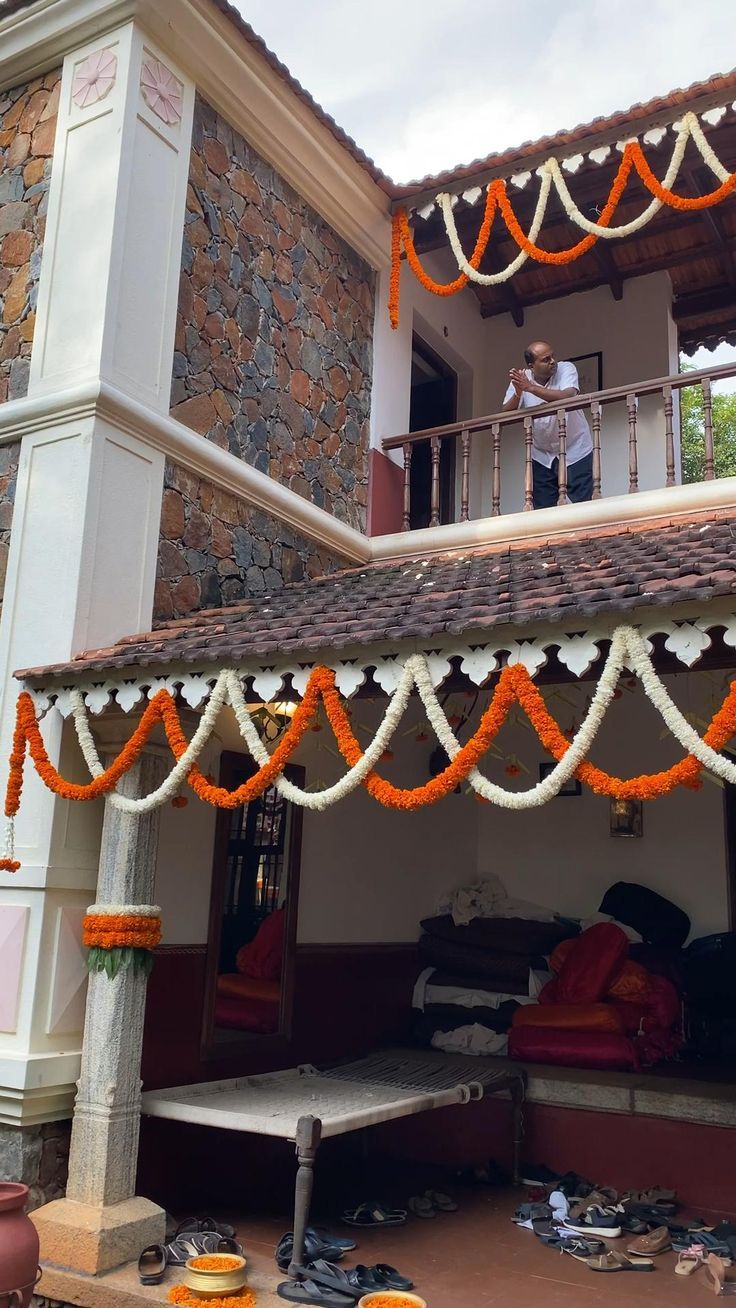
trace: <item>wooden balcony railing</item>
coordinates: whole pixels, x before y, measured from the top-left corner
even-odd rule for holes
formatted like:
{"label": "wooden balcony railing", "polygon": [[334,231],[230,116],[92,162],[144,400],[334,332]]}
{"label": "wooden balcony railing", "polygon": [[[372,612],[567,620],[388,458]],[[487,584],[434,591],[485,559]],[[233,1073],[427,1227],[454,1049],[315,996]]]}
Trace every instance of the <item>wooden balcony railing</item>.
{"label": "wooden balcony railing", "polygon": [[491,473],[491,491],[490,516],[501,516],[501,438],[505,428],[522,423],[524,431],[523,509],[533,510],[532,444],[534,416],[557,414],[559,444],[558,481],[558,506],[567,503],[567,470],[566,447],[567,415],[574,410],[589,409],[593,452],[593,499],[601,498],[602,465],[605,461],[605,419],[611,406],[624,404],[628,429],[628,491],[635,494],[639,489],[639,438],[637,429],[639,402],[644,397],[658,397],[662,400],[664,428],[664,486],[671,487],[677,482],[674,424],[674,394],[684,388],[699,387],[702,395],[704,455],[704,480],[715,479],[712,389],[713,382],[736,376],[736,363],[715,368],[696,370],[578,396],[574,399],[510,412],[502,412],[385,439],[381,442],[384,450],[403,449],[403,530],[409,530],[411,522],[411,466],[414,447],[420,442],[429,441],[431,454],[430,526],[439,526],[441,497],[440,464],[442,441],[459,436],[460,489],[459,522],[468,521],[471,487],[471,448],[473,440],[483,433],[490,433]]}

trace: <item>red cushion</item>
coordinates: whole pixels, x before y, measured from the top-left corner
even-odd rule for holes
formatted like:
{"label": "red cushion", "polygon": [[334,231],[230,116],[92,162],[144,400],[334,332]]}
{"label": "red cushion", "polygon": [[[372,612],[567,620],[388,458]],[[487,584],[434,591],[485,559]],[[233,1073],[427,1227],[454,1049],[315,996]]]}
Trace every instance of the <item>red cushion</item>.
{"label": "red cushion", "polygon": [[612,923],[598,923],[588,929],[572,943],[559,973],[555,990],[555,1002],[563,1004],[591,1004],[603,999],[622,970],[628,951],[628,940],[621,928]]}
{"label": "red cushion", "polygon": [[620,1034],[625,1030],[614,1005],[601,1003],[585,1005],[540,1004],[519,1006],[514,1015],[512,1027],[537,1027],[594,1032],[606,1032]]}
{"label": "red cushion", "polygon": [[238,972],[252,978],[279,980],[281,976],[283,957],[285,922],[285,909],[281,908],[270,914],[261,924],[253,940],[241,947],[236,956],[236,965]]}
{"label": "red cushion", "polygon": [[638,1068],[638,1057],[632,1041],[625,1036],[604,1032],[593,1033],[526,1026],[513,1027],[509,1036],[509,1054],[511,1058],[527,1062],[591,1068],[601,1070]]}

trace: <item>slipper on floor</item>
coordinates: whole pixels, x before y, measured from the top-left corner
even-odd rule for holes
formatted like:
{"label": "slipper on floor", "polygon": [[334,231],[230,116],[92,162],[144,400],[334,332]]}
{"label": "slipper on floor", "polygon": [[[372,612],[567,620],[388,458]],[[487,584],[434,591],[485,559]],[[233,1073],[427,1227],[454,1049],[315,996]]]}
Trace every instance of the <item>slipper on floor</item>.
{"label": "slipper on floor", "polygon": [[359,1205],[354,1209],[345,1210],[342,1215],[342,1221],[349,1225],[357,1227],[391,1227],[406,1224],[407,1211],[403,1209],[388,1209],[379,1202],[368,1201]]}
{"label": "slipper on floor", "polygon": [[[324,1258],[332,1262],[336,1262],[343,1258],[346,1249],[340,1246],[326,1243],[316,1235],[305,1233],[304,1247],[300,1257],[301,1262],[308,1264],[319,1258]],[[293,1237],[293,1232],[287,1232],[278,1242],[275,1252],[275,1260],[281,1270],[286,1271],[291,1263],[294,1254]]]}
{"label": "slipper on floor", "polygon": [[363,1289],[353,1284],[344,1270],[324,1259],[317,1259],[305,1268],[300,1268],[299,1273],[320,1286],[343,1295],[352,1296],[353,1300],[362,1297]]}
{"label": "slipper on floor", "polygon": [[153,1285],[160,1284],[163,1279],[167,1264],[166,1250],[162,1244],[152,1244],[142,1250],[138,1260],[138,1274],[141,1285]]}
{"label": "slipper on floor", "polygon": [[403,1275],[395,1268],[387,1264],[381,1263],[375,1265],[370,1269],[373,1273],[374,1277],[380,1282],[382,1288],[401,1290],[412,1290],[414,1282],[411,1279]]}
{"label": "slipper on floor", "polygon": [[407,1204],[409,1211],[419,1218],[424,1219],[432,1219],[436,1217],[437,1211],[431,1199],[425,1194],[410,1197]]}
{"label": "slipper on floor", "polygon": [[650,1259],[640,1259],[630,1258],[626,1254],[610,1251],[587,1260],[587,1265],[591,1270],[599,1272],[618,1272],[622,1271],[641,1272],[650,1272],[654,1270],[654,1262]]}
{"label": "slipper on floor", "polygon": [[425,1196],[436,1209],[442,1212],[453,1212],[458,1211],[458,1204],[451,1196],[429,1189],[425,1191]]}
{"label": "slipper on floor", "polygon": [[336,1234],[323,1228],[307,1227],[305,1234],[310,1236],[324,1245],[341,1249],[346,1252],[354,1250],[358,1247],[353,1239]]}
{"label": "slipper on floor", "polygon": [[367,1293],[376,1293],[386,1288],[375,1274],[375,1268],[364,1265],[358,1264],[353,1268],[347,1270],[346,1275],[350,1285],[359,1291],[361,1296]]}
{"label": "slipper on floor", "polygon": [[354,1308],[355,1302],[355,1297],[333,1291],[319,1285],[311,1279],[301,1281],[288,1281],[278,1284],[276,1293],[279,1297],[292,1303],[315,1305],[322,1305],[326,1308]]}
{"label": "slipper on floor", "polygon": [[705,1262],[705,1269],[711,1283],[711,1287],[716,1295],[723,1296],[736,1295],[736,1281],[729,1279],[729,1269],[723,1259],[716,1254],[710,1253]]}
{"label": "slipper on floor", "polygon": [[606,1252],[606,1247],[603,1241],[572,1237],[574,1238],[553,1240],[552,1238],[542,1241],[552,1248],[556,1248],[562,1253],[567,1253],[581,1261],[587,1262],[590,1258]]}
{"label": "slipper on floor", "polygon": [[202,1252],[194,1243],[193,1237],[178,1237],[164,1247],[167,1265],[182,1266],[191,1258]]}
{"label": "slipper on floor", "polygon": [[223,1237],[235,1238],[235,1228],[228,1224],[219,1222],[208,1216],[200,1216],[186,1219],[179,1224],[175,1231],[174,1240],[184,1234],[214,1232]]}
{"label": "slipper on floor", "polygon": [[701,1266],[705,1263],[706,1257],[706,1253],[703,1244],[693,1245],[690,1248],[679,1253],[675,1269],[675,1273],[682,1276],[690,1276]]}

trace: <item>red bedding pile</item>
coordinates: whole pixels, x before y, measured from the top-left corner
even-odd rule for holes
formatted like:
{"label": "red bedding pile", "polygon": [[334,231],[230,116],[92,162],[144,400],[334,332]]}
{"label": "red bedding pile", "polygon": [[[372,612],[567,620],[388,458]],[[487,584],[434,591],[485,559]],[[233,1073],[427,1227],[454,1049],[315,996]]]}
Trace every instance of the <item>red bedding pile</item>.
{"label": "red bedding pile", "polygon": [[562,942],[549,959],[555,976],[540,993],[538,1004],[525,1006],[516,1011],[509,1040],[509,1055],[525,1061],[605,1069],[635,1069],[673,1055],[681,1045],[680,1024],[681,1012],[679,995],[670,980],[653,974],[628,958],[629,944],[625,933],[613,923],[597,923],[575,939]]}

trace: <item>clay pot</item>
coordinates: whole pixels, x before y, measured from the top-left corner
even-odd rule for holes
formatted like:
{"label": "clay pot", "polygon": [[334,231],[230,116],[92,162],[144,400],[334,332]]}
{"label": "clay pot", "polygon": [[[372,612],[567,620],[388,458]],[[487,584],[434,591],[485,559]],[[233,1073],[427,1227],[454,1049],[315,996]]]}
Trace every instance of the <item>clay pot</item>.
{"label": "clay pot", "polygon": [[33,1223],[24,1211],[28,1196],[28,1187],[20,1183],[0,1182],[0,1308],[28,1308],[38,1274],[39,1238]]}

